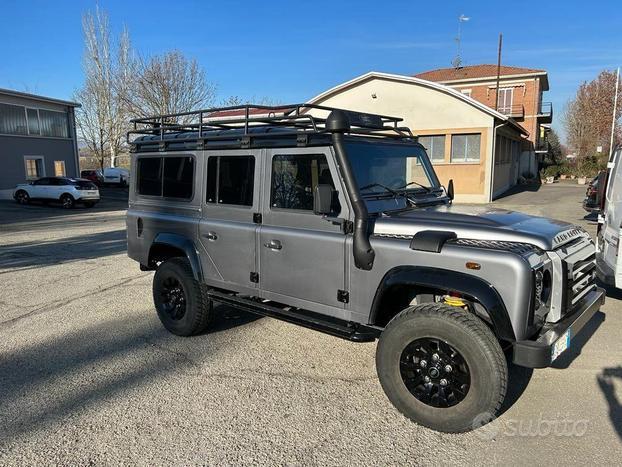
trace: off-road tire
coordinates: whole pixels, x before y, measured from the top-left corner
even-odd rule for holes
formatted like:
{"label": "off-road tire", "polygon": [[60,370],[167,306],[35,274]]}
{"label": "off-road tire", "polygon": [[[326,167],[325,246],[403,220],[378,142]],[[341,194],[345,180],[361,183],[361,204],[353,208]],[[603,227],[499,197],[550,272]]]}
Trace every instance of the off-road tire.
{"label": "off-road tire", "polygon": [[67,194],[63,194],[60,198],[60,200],[62,208],[66,209],[70,209],[74,207],[75,205],[75,200],[72,195]]}
{"label": "off-road tire", "polygon": [[[404,415],[418,424],[443,432],[462,432],[471,430],[484,424],[498,412],[505,397],[508,377],[507,362],[498,340],[482,320],[462,309],[438,303],[427,303],[407,308],[394,317],[382,333],[377,347],[376,363],[379,380],[385,393],[394,406]],[[464,399],[451,407],[434,407],[421,401],[410,392],[402,376],[400,359],[405,348],[414,341],[428,338],[442,340],[459,352],[468,366],[470,373],[470,385]]]}
{"label": "off-road tire", "polygon": [[[186,258],[175,257],[164,261],[156,270],[153,281],[153,299],[159,319],[168,331],[179,336],[191,336],[205,331],[213,322],[214,314],[212,301],[208,298],[206,286],[195,280],[190,264]],[[185,297],[185,312],[181,318],[174,319],[166,312],[163,297],[164,284],[167,278],[172,278],[180,283]]]}

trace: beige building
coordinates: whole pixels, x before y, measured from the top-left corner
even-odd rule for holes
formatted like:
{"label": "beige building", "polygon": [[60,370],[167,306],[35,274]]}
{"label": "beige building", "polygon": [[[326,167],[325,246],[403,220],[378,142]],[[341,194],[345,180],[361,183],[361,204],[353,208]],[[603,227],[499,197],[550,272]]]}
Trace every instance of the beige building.
{"label": "beige building", "polygon": [[460,92],[441,84],[407,76],[370,72],[333,88],[311,99],[309,103],[378,114],[403,117],[405,126],[410,128],[426,148],[441,182],[446,185],[453,178],[457,202],[485,203],[492,200],[514,185],[524,170],[536,170],[521,163],[521,144],[528,135],[527,131],[512,118],[496,111]]}

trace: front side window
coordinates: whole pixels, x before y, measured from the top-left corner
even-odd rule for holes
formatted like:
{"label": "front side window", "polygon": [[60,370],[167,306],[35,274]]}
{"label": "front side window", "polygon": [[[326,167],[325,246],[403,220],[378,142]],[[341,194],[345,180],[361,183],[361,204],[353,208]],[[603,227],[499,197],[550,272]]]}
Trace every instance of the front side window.
{"label": "front side window", "polygon": [[425,136],[420,136],[418,139],[419,143],[423,145],[426,148],[428,155],[433,162],[444,162],[445,146],[445,135],[427,135]]}
{"label": "front side window", "polygon": [[208,158],[206,203],[223,204],[245,206],[252,206],[253,202],[255,159],[253,156],[212,156]]}
{"label": "front side window", "polygon": [[480,144],[481,134],[458,134],[456,135],[452,135],[451,144],[451,162],[479,162],[480,158]]}
{"label": "front side window", "polygon": [[[291,209],[313,211],[313,200],[315,187],[319,184],[330,185],[334,190],[335,186],[325,155],[321,154],[302,154],[300,155],[275,155],[272,160],[271,191],[271,207],[282,209]],[[335,198],[332,208],[333,212],[339,212],[340,208]]]}

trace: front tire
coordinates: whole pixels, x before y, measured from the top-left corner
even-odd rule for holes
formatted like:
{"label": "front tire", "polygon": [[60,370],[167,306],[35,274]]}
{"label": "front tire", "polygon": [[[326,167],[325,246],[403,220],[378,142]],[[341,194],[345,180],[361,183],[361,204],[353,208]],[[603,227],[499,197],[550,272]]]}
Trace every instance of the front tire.
{"label": "front tire", "polygon": [[377,348],[376,362],[379,379],[385,393],[394,406],[407,417],[419,424],[443,432],[462,432],[472,430],[496,415],[505,397],[508,374],[506,359],[498,342],[491,330],[477,317],[461,309],[438,303],[430,303],[410,307],[402,311],[390,322],[381,335]]}
{"label": "front tire", "polygon": [[15,199],[18,204],[20,204],[25,205],[30,203],[30,198],[29,194],[25,191],[23,190],[19,190],[15,195]]}
{"label": "front tire", "polygon": [[207,296],[205,286],[194,279],[193,272],[187,259],[175,257],[165,261],[157,268],[153,281],[153,299],[160,320],[166,329],[172,333],[181,336],[189,336],[197,334],[207,329],[213,321],[214,314],[212,302]]}

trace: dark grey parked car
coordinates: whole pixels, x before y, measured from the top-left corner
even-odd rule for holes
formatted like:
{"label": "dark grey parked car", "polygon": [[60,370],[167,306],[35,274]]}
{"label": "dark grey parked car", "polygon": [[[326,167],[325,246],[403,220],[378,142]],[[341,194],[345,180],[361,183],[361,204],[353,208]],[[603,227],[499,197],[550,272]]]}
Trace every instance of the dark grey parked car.
{"label": "dark grey parked car", "polygon": [[436,430],[452,432],[467,431],[499,411],[509,382],[505,351],[516,365],[546,368],[571,344],[572,339],[604,302],[604,293],[594,282],[594,244],[584,229],[562,222],[508,211],[452,206],[453,184],[442,188],[425,151],[408,130],[399,126],[400,119],[302,104],[268,109],[260,106],[227,108],[227,118],[218,118],[218,108],[183,115],[185,124],[175,124],[179,116],[161,116],[136,120],[131,134],[133,152],[127,225],[129,256],[139,262],[143,270],[155,270],[153,296],[158,316],[169,332],[185,336],[203,332],[214,321],[214,301],[284,320],[355,341],[379,340],[376,357],[378,376],[389,399],[406,417]]}

